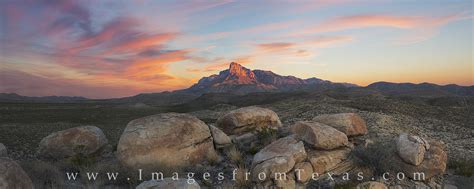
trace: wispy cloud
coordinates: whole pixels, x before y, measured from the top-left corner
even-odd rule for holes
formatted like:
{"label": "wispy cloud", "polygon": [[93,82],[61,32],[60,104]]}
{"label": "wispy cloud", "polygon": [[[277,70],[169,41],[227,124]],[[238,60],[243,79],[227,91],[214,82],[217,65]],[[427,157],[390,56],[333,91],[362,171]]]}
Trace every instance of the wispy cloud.
{"label": "wispy cloud", "polygon": [[[395,28],[405,30],[409,30],[413,31],[413,35],[409,35],[400,39],[399,42],[406,42],[423,41],[435,35],[440,27],[451,22],[469,18],[464,12],[459,14],[455,14],[437,17],[427,16],[398,16],[382,14],[363,14],[348,16],[342,16],[330,19],[310,27],[305,28],[300,31],[291,33],[290,36],[294,37],[298,37],[317,34],[342,31],[354,29],[381,27]],[[419,31],[423,30],[423,32]]]}
{"label": "wispy cloud", "polygon": [[263,50],[263,51],[272,52],[286,50],[294,46],[296,44],[292,43],[281,42],[278,42],[274,43],[269,43],[257,44],[257,47]]}
{"label": "wispy cloud", "polygon": [[[48,91],[33,86],[46,86],[37,82],[47,83],[59,95],[82,95],[83,91],[92,90],[96,91],[84,95],[89,97],[118,96],[147,91],[160,91],[180,88],[188,86],[199,77],[227,68],[229,62],[234,61],[251,66],[286,65],[290,64],[309,66],[319,64],[320,57],[328,60],[323,64],[329,65],[332,58],[324,57],[327,51],[344,51],[352,47],[350,43],[358,43],[360,49],[369,48],[364,40],[393,42],[385,44],[391,48],[433,39],[440,33],[441,28],[451,23],[472,18],[472,10],[457,7],[467,3],[461,3],[445,8],[435,4],[428,5],[435,10],[422,10],[415,13],[396,8],[378,8],[388,2],[379,2],[372,7],[373,3],[348,0],[328,0],[286,2],[207,1],[106,1],[39,0],[35,1],[0,1],[0,14],[2,25],[0,32],[0,69],[3,77],[0,92],[24,92],[28,94],[49,95]],[[291,66],[296,75],[302,73],[313,74],[307,68]],[[390,34],[371,35],[382,29]],[[411,5],[392,3],[404,8],[421,5]],[[354,11],[352,6],[359,6],[364,8]],[[370,54],[363,59],[377,58]],[[465,24],[455,29],[465,28]],[[75,86],[69,91],[67,86]],[[443,12],[436,12],[442,8]]]}

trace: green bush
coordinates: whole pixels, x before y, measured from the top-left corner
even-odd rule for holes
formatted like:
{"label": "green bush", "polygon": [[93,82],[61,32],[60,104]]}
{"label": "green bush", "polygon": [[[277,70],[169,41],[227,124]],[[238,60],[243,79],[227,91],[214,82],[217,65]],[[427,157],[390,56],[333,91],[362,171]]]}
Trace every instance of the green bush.
{"label": "green bush", "polygon": [[278,135],[277,130],[273,129],[274,128],[270,128],[266,127],[268,128],[264,128],[258,131],[257,134],[259,140],[262,146],[265,146],[276,140],[278,137]]}

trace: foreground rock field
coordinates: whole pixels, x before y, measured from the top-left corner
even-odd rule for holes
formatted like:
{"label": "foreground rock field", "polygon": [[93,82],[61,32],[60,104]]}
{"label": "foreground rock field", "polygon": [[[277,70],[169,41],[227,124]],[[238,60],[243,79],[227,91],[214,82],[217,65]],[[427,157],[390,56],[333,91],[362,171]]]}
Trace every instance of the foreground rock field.
{"label": "foreground rock field", "polygon": [[[127,111],[137,111],[143,114],[129,119],[126,124],[110,126],[109,117],[99,121],[79,121],[75,123],[43,122],[41,127],[54,124],[59,125],[48,130],[36,132],[34,139],[26,142],[17,142],[11,137],[18,134],[11,130],[2,133],[0,148],[0,180],[4,181],[0,188],[14,187],[18,184],[40,188],[210,188],[218,186],[225,188],[267,188],[271,187],[284,188],[436,188],[450,187],[465,188],[472,187],[472,177],[460,167],[450,167],[450,162],[461,162],[470,161],[474,155],[472,138],[474,133],[463,111],[456,112],[453,106],[446,109],[385,99],[374,100],[375,105],[360,99],[343,100],[325,96],[317,96],[308,99],[290,98],[256,106],[240,106],[219,104],[184,113],[169,113],[172,109],[150,108],[127,108]],[[120,172],[118,179],[112,181],[99,176],[98,180],[88,180],[86,172]],[[15,125],[25,129],[26,122],[3,121],[0,127],[4,132]],[[66,178],[65,172],[79,173],[78,179],[71,181]],[[194,183],[185,182],[189,172],[193,173]],[[441,115],[451,108],[455,111]],[[126,117],[117,118],[125,122]],[[23,134],[32,134],[26,130]],[[16,182],[21,177],[22,183]],[[402,174],[404,179],[398,179]]]}

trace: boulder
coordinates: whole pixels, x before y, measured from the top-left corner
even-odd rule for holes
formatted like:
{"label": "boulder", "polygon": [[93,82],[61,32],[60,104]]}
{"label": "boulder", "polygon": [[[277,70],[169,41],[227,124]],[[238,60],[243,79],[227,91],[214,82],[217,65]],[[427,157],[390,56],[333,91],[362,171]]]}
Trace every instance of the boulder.
{"label": "boulder", "polygon": [[136,189],[178,189],[176,188],[183,189],[200,189],[200,185],[196,182],[188,183],[187,179],[184,179],[174,180],[171,178],[165,178],[162,180],[151,180],[142,182],[141,184],[136,187]]}
{"label": "boulder", "polygon": [[[307,156],[302,142],[299,142],[292,137],[288,136],[277,140],[271,143],[255,154],[252,163],[252,177],[254,181],[259,182],[263,182],[272,178],[275,182],[275,183],[279,182],[282,184],[283,181],[274,180],[277,176],[276,173],[281,174],[287,174],[284,176],[288,176],[289,172],[293,169],[295,164],[301,162],[305,160]],[[259,173],[265,174],[266,178],[263,180],[258,178]],[[294,184],[294,178],[293,181]]]}
{"label": "boulder", "polygon": [[351,149],[349,148],[339,148],[341,149],[329,150],[331,151],[320,150],[312,151],[308,152],[308,158],[311,163],[313,168],[313,172],[317,173],[320,175],[330,170],[343,161],[347,159],[350,153]]}
{"label": "boulder", "polygon": [[394,155],[393,162],[397,164],[403,173],[404,172],[406,176],[413,179],[417,179],[417,173],[424,173],[426,181],[434,176],[444,174],[446,169],[447,159],[447,155],[444,149],[445,148],[443,144],[439,142],[435,141],[429,141],[430,148],[424,153],[424,158],[420,165],[416,166],[412,164],[407,163],[397,156]]}
{"label": "boulder", "polygon": [[313,173],[313,168],[311,163],[307,162],[300,162],[294,166],[295,173],[295,177],[297,182],[304,183],[308,182],[311,178]]}
{"label": "boulder", "polygon": [[247,145],[258,140],[258,138],[257,134],[253,133],[244,133],[244,134],[236,136],[237,135],[233,135],[229,136],[234,143],[241,145]]}
{"label": "boulder", "polygon": [[417,165],[421,164],[424,158],[425,151],[427,146],[429,146],[425,140],[420,137],[406,134],[401,134],[398,139],[397,142],[397,151],[399,156],[406,162],[413,165]]}
{"label": "boulder", "polygon": [[328,150],[337,148],[343,146],[347,146],[349,142],[347,136],[343,133],[331,127],[321,123],[315,122],[303,121],[299,121],[294,124],[291,128],[291,133],[295,134],[296,138],[304,141],[309,144],[313,147],[317,149],[323,149]]}
{"label": "boulder", "polygon": [[359,189],[388,189],[386,185],[384,183],[373,181],[369,181],[367,182],[363,182],[365,183],[358,184],[356,188]]}
{"label": "boulder", "polygon": [[52,133],[46,137],[41,140],[39,145],[38,152],[38,156],[47,158],[60,159],[75,156],[79,154],[86,155],[99,155],[104,148],[108,145],[108,141],[102,130],[97,127],[93,126],[80,126]]}
{"label": "boulder", "polygon": [[231,138],[228,136],[222,131],[218,128],[214,126],[210,125],[209,127],[211,132],[212,138],[213,136],[213,141],[217,149],[218,148],[219,148],[227,146],[231,144],[232,144]]}
{"label": "boulder", "polygon": [[0,145],[0,157],[7,157],[8,155],[8,153],[6,148],[1,142]]}
{"label": "boulder", "polygon": [[0,188],[3,189],[24,189],[22,188],[29,189],[34,188],[33,184],[30,178],[29,177],[20,166],[14,161],[8,158],[4,157],[0,157]]}
{"label": "boulder", "polygon": [[293,137],[289,136],[287,137],[281,138],[271,143],[265,147],[256,154],[255,154],[253,158],[252,165],[255,165],[267,160],[277,157],[288,157],[294,159],[294,162],[297,163],[301,162],[306,159],[307,155],[303,143],[296,140]]}
{"label": "boulder", "polygon": [[252,106],[248,107],[241,108],[231,111],[218,119],[216,122],[217,126],[223,130],[226,133],[230,135],[236,134],[237,135],[248,132],[252,131],[261,130],[265,128],[271,128],[276,129],[282,125],[278,116],[275,112],[269,109]]}
{"label": "boulder", "polygon": [[337,114],[328,114],[320,115],[314,118],[313,117],[313,121],[319,122],[330,126],[335,128],[340,131],[344,133],[348,136],[352,136],[361,135],[367,134],[368,130],[367,129],[366,122],[358,114],[354,113],[341,113]]}
{"label": "boulder", "polygon": [[209,127],[202,121],[188,114],[174,113],[164,113],[140,118],[129,122],[118,142],[117,151],[117,156],[119,160],[124,166],[135,169],[146,168],[168,168],[171,170],[179,170],[187,166],[202,162],[215,155],[215,151]]}
{"label": "boulder", "polygon": [[296,183],[294,179],[292,178],[287,176],[286,179],[279,179],[274,181],[275,185],[279,188],[288,189],[292,189],[296,187]]}
{"label": "boulder", "polygon": [[[294,159],[291,157],[275,157],[271,159],[269,159],[258,164],[252,169],[252,179],[257,182],[263,182],[270,179],[274,179],[275,178],[275,174],[286,173],[288,172],[294,167],[295,163]],[[259,178],[259,174],[265,174],[265,179],[261,179]]]}

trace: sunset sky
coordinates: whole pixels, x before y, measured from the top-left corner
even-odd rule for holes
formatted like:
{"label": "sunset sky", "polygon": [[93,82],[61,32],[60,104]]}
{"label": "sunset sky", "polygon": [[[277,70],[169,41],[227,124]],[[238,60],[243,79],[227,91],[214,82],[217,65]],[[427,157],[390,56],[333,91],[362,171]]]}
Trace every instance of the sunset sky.
{"label": "sunset sky", "polygon": [[328,0],[312,1],[196,1],[114,0],[106,1],[86,0],[1,0],[0,8],[0,92],[12,92],[29,96],[59,95],[104,98],[129,96],[141,93],[179,89],[188,87],[202,77],[217,73],[227,68],[230,62],[234,61],[252,69],[270,70],[281,75],[292,75],[302,78],[316,77],[336,82],[349,82],[364,86],[377,81],[449,84],[474,85],[473,46],[473,1],[450,1],[438,0],[416,1],[412,0],[390,1],[381,0],[373,1]]}

